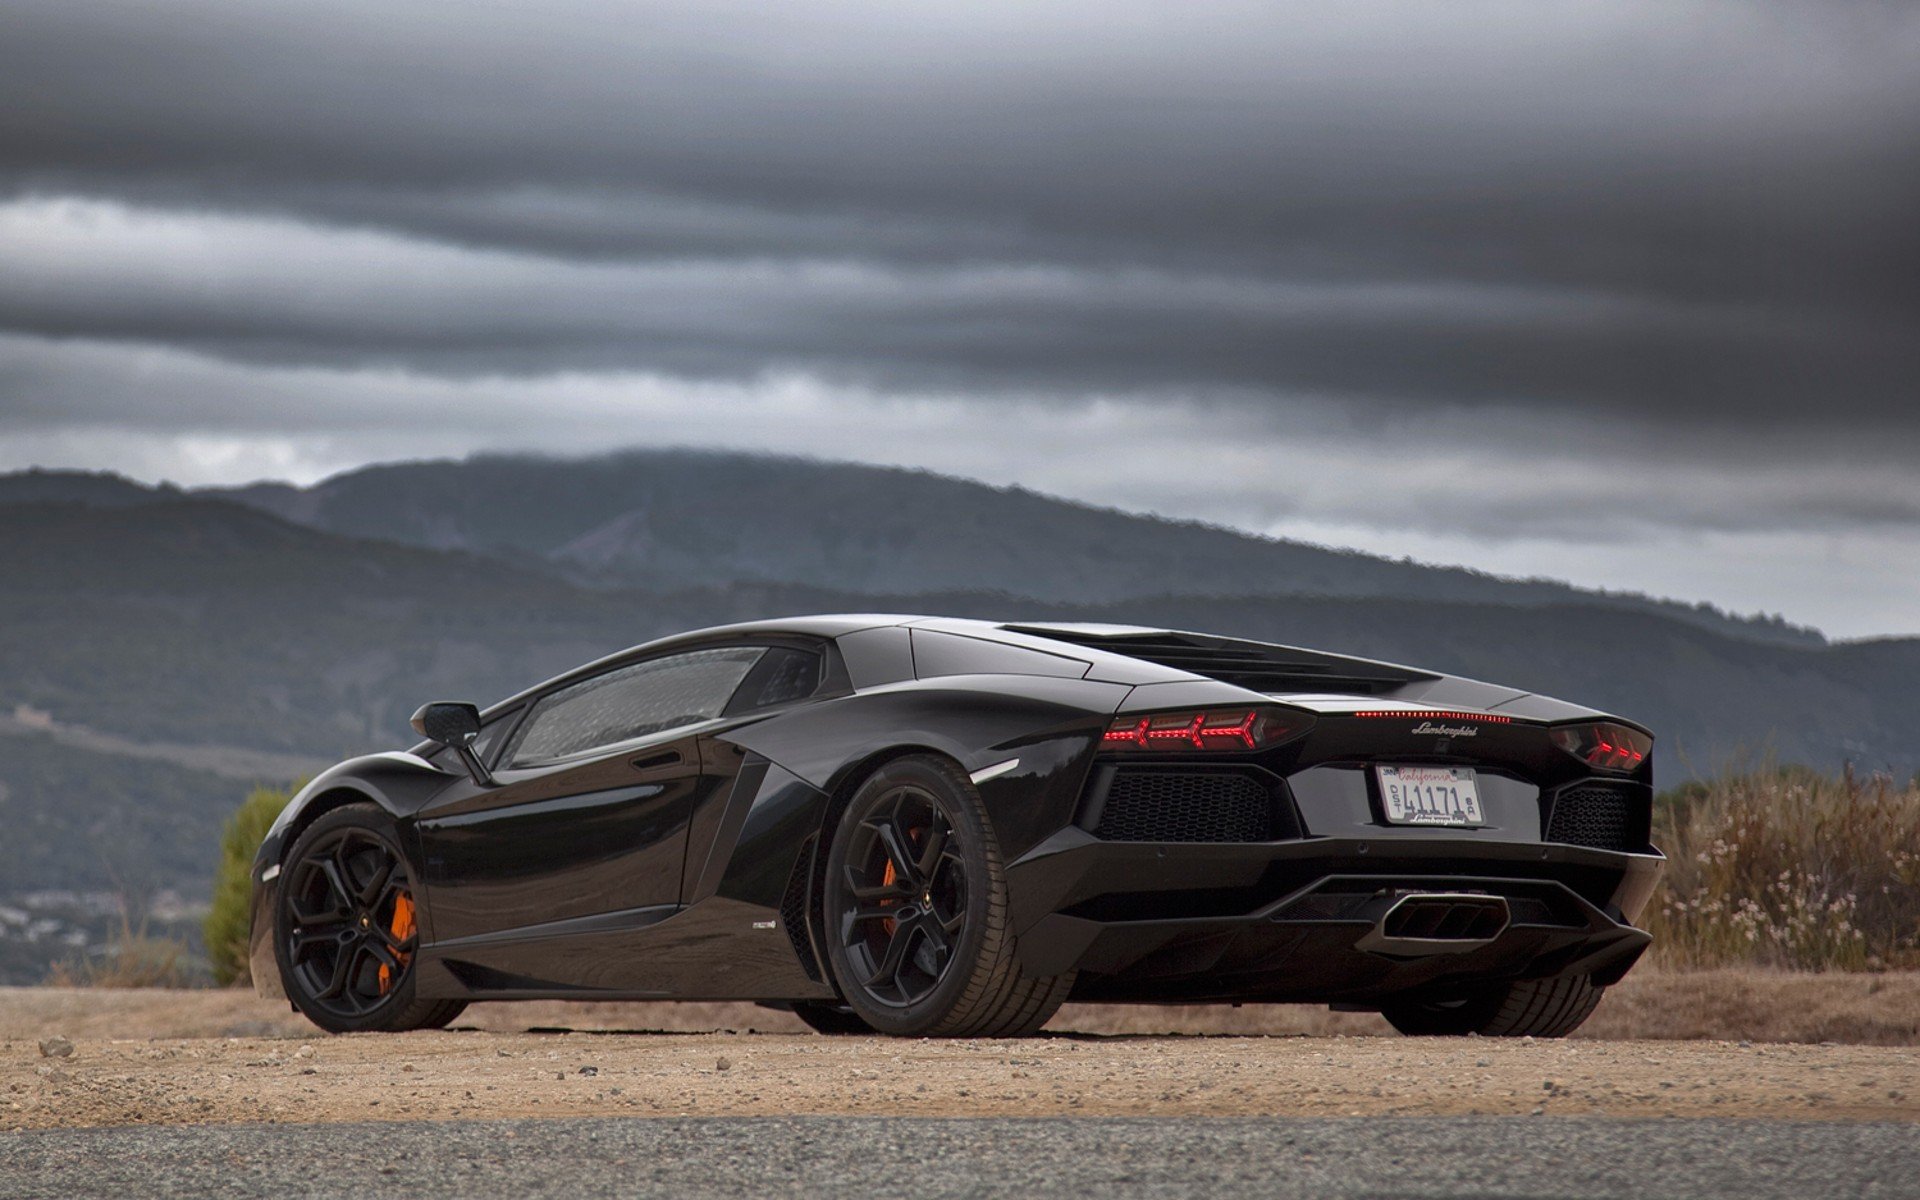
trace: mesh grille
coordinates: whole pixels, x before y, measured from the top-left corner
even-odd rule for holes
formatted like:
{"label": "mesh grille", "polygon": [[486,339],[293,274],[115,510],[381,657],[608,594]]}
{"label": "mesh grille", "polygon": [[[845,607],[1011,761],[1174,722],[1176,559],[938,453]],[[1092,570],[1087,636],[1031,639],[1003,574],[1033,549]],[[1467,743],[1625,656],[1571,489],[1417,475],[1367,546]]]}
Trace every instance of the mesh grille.
{"label": "mesh grille", "polygon": [[1583,786],[1569,789],[1560,793],[1554,804],[1547,837],[1547,841],[1607,850],[1628,850],[1629,797],[1618,789],[1602,786]]}
{"label": "mesh grille", "polygon": [[1269,842],[1278,836],[1275,798],[1267,786],[1246,774],[1223,772],[1121,770],[1114,772],[1095,833],[1105,840],[1159,842]]}
{"label": "mesh grille", "polygon": [[803,846],[793,869],[780,909],[780,921],[808,977],[817,982],[821,977],[808,932],[807,899],[807,884],[813,861],[813,845],[811,839]]}

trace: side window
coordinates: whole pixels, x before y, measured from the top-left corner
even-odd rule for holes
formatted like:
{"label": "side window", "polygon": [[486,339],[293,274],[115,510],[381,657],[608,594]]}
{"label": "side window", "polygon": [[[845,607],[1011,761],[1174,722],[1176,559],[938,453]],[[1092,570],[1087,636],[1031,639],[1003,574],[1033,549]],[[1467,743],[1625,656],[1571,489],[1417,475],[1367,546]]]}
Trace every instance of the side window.
{"label": "side window", "polygon": [[818,690],[822,682],[823,658],[819,652],[788,647],[775,647],[769,649],[746,677],[727,708],[727,714],[745,713],[806,699]]}
{"label": "side window", "polygon": [[473,745],[473,750],[483,763],[492,764],[493,754],[498,747],[503,736],[512,729],[516,721],[524,709],[517,708],[486,722],[483,726]]}
{"label": "side window", "polygon": [[767,650],[759,647],[729,647],[674,655],[648,660],[586,680],[540,701],[517,732],[506,756],[511,766],[522,767],[550,762],[644,736],[721,716],[730,698]]}

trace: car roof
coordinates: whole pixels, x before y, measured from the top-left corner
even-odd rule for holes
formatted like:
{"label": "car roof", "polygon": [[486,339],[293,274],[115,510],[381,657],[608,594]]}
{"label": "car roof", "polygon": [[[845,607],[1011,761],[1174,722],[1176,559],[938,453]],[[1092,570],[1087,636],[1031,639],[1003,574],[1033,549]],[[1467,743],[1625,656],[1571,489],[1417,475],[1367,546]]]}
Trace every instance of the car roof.
{"label": "car roof", "polygon": [[848,613],[804,615],[712,626],[669,635],[604,656],[528,688],[487,708],[490,713],[504,710],[542,692],[654,654],[732,638],[797,637],[833,640],[877,628],[919,629],[1070,656],[1092,664],[1087,677],[1134,685],[1178,679],[1212,679],[1269,695],[1328,693],[1351,695],[1422,694],[1434,688],[1456,697],[1455,704],[1528,712],[1534,719],[1561,719],[1592,711],[1520,690],[1393,664],[1249,639],[1155,627],[1105,623],[1044,621],[1014,622],[910,614]]}

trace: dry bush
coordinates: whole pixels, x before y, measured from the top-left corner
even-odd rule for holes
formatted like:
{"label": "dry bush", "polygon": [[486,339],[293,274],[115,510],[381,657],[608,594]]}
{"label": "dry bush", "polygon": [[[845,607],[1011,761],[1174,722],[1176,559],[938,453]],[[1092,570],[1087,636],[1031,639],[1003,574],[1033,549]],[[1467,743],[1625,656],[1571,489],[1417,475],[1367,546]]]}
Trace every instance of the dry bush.
{"label": "dry bush", "polygon": [[123,913],[118,937],[99,954],[84,955],[53,964],[44,982],[47,986],[76,988],[181,988],[201,985],[205,976],[195,963],[186,944],[176,939],[149,935],[144,918],[136,927]]}
{"label": "dry bush", "polygon": [[1669,966],[1702,967],[1743,964],[1804,970],[1881,970],[1920,967],[1920,781],[1900,788],[1884,777],[1825,777],[1797,767],[1733,774],[1663,795],[1655,816],[1655,841],[1669,857],[1664,894],[1648,914],[1657,961]]}

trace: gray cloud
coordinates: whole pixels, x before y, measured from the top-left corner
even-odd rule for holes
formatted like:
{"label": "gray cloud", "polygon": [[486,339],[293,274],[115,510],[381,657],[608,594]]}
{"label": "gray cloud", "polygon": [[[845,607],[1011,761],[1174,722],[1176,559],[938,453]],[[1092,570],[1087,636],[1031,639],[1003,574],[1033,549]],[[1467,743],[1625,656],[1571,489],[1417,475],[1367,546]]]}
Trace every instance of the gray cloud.
{"label": "gray cloud", "polygon": [[[1009,291],[981,299],[1003,322],[974,321],[945,347],[924,326],[973,316],[938,303],[889,307],[912,334],[873,331],[829,307],[818,324],[789,320],[756,341],[670,337],[698,362],[663,363],[667,349],[624,329],[492,338],[495,366],[542,369],[607,340],[613,360],[753,371],[771,354],[909,376],[1223,382],[1468,401],[1617,402],[1722,412],[1756,403],[1787,416],[1819,380],[1833,402],[1867,413],[1902,410],[1920,304],[1920,75],[1920,19],[1903,7],[1719,3],[1539,4],[1284,6],[975,6],[942,15],[887,6],[833,5],[804,20],[754,7],[564,4],[486,17],[435,6],[266,7],[202,0],[176,7],[17,5],[0,52],[0,173],[18,192],[75,193],[374,226],[411,238],[569,258],[704,264],[717,274],[760,261],[850,262],[885,271],[1041,267],[1070,271],[1166,273],[1165,295],[1089,310],[1077,297]],[[1178,286],[1185,277],[1295,286],[1381,284],[1455,293],[1456,304],[1405,315],[1258,302],[1223,314]],[[277,354],[400,356],[455,367],[461,351],[407,337],[342,339],[316,328],[310,343],[262,332]],[[167,319],[120,313],[114,335],[193,337],[169,288],[144,293]],[[199,335],[246,350],[250,334],[207,316]],[[1504,321],[1478,312],[1486,288],[1520,292]],[[1582,320],[1554,319],[1569,295],[1594,310]]]}
{"label": "gray cloud", "polygon": [[[1144,4],[807,5],[553,3],[519,12],[490,6],[17,0],[0,37],[0,429],[12,460],[105,458],[162,474],[302,473],[403,452],[480,448],[586,449],[646,439],[805,449],[900,461],[1401,552],[1465,553],[1460,538],[1556,564],[1593,533],[1618,545],[1648,529],[1794,538],[1920,528],[1920,403],[1920,11],[1906,4],[1692,0]],[[1746,549],[1716,542],[1732,581]]]}
{"label": "gray cloud", "polygon": [[1370,407],[1443,404],[1590,405],[1617,419],[1688,419],[1727,411],[1799,424],[1827,424],[1837,408],[1884,413],[1908,433],[1920,431],[1920,411],[1906,403],[1920,348],[1896,320],[1590,292],[1515,282],[1272,277],[1125,264],[1030,262],[909,263],[804,257],[660,258],[587,261],[423,241],[380,231],[318,227],[286,219],[127,208],[99,202],[25,198],[0,209],[0,325],[37,335],[162,341],[243,359],[333,364],[388,363],[447,373],[544,373],[566,369],[655,369],[694,377],[749,378],[770,369],[804,370],[890,387],[999,391],[1180,388],[1200,397],[1267,405],[1275,394],[1339,394]]}

